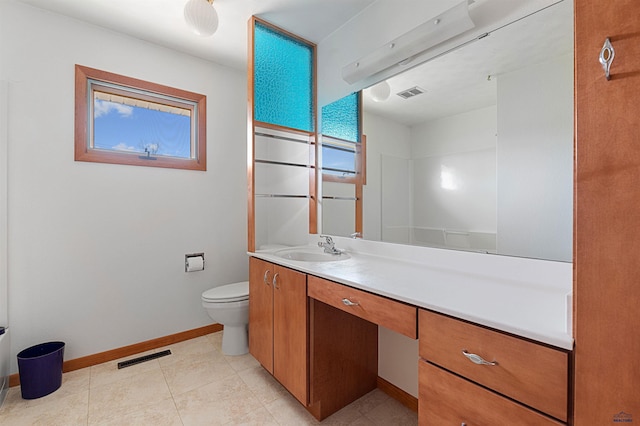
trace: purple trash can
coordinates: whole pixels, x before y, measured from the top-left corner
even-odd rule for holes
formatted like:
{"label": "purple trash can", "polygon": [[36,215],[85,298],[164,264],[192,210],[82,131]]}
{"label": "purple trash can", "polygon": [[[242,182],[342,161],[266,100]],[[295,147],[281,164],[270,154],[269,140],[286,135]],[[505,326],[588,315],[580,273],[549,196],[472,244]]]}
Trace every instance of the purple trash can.
{"label": "purple trash can", "polygon": [[18,366],[22,398],[25,399],[36,399],[47,395],[55,391],[61,386],[62,380],[62,375],[63,359],[65,342],[48,342],[33,346],[23,350],[17,354]]}

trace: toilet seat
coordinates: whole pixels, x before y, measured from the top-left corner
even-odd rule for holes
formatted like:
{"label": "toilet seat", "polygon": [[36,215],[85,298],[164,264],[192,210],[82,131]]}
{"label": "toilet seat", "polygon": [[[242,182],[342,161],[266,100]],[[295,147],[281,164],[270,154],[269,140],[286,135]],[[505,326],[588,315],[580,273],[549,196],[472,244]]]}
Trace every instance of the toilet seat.
{"label": "toilet seat", "polygon": [[248,280],[244,282],[234,283],[213,288],[206,291],[202,294],[202,299],[204,302],[219,303],[228,303],[248,300],[249,296],[249,285]]}

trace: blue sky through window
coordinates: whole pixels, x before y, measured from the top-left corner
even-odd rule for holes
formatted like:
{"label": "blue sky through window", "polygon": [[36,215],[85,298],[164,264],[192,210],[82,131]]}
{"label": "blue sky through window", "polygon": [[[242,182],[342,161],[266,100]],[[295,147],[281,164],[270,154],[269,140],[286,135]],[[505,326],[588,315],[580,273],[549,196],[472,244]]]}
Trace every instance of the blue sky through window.
{"label": "blue sky through window", "polygon": [[166,156],[182,158],[191,158],[191,117],[186,115],[135,106],[99,99],[94,99],[94,121],[93,136],[94,148],[108,150],[140,153],[145,154],[145,147],[155,156]]}
{"label": "blue sky through window", "polygon": [[[328,170],[324,170],[323,173],[344,176],[351,176],[355,175],[355,151],[347,151],[339,149],[335,149],[331,147],[331,144],[326,144],[322,146],[323,160],[323,169],[338,169],[342,171]],[[344,171],[350,171],[353,173],[347,173]]]}

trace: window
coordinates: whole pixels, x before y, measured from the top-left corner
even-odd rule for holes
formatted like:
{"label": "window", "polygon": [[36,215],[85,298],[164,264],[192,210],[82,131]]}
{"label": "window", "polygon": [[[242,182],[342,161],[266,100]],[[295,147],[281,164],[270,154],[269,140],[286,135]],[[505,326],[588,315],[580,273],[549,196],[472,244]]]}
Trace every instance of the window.
{"label": "window", "polygon": [[254,24],[253,43],[254,120],[309,132],[315,132],[315,110],[314,106],[315,92],[315,46],[264,22],[256,19]]}
{"label": "window", "polygon": [[323,161],[322,172],[325,177],[332,176],[351,182],[357,175],[357,145],[353,142],[330,138],[323,135],[322,144],[322,157]]}
{"label": "window", "polygon": [[83,161],[196,170],[206,170],[206,96],[98,70],[76,65],[76,88],[75,161]]}
{"label": "window", "polygon": [[323,180],[351,183],[356,183],[360,179],[364,185],[364,145],[361,135],[361,92],[355,92],[322,108],[322,133],[323,137],[322,144],[322,168]]}

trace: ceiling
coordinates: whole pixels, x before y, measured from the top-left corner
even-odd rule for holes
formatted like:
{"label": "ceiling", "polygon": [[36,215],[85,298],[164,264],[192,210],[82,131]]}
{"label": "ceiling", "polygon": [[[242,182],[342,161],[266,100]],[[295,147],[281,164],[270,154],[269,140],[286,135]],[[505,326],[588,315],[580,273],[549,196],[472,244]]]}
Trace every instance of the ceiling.
{"label": "ceiling", "polygon": [[[184,21],[183,10],[186,0],[15,0],[23,3],[64,15],[240,70],[246,70],[247,52],[247,23],[251,16],[255,15],[317,44],[377,0],[215,0],[214,5],[219,15],[219,28],[212,37],[201,37],[191,32]],[[518,22],[495,31],[490,36],[423,64],[387,80],[391,86],[391,96],[386,102],[373,102],[365,90],[364,102],[365,110],[409,126],[436,118],[459,113],[496,104],[496,81],[501,73],[509,72],[529,64],[540,62],[552,56],[573,52],[572,0],[565,0]],[[426,90],[425,94],[405,100],[395,94],[417,85]]]}
{"label": "ceiling", "polygon": [[[363,99],[364,110],[409,126],[435,119],[494,105],[497,101],[497,82],[502,74],[573,52],[573,12],[572,1],[565,0],[495,31],[488,36],[388,79],[392,91],[389,99],[382,102],[374,102],[366,89]],[[415,86],[425,89],[426,93],[404,100],[395,94]]]}
{"label": "ceiling", "polygon": [[252,15],[258,16],[284,29],[315,43],[319,42],[376,0],[215,0],[214,5],[219,17],[219,28],[212,37],[201,37],[191,32],[184,22],[183,9],[188,0],[16,0],[23,3],[64,15],[164,46],[244,71],[246,67],[247,53],[247,23]]}

